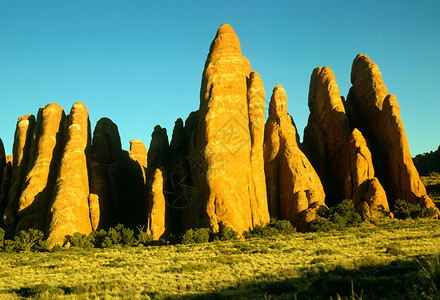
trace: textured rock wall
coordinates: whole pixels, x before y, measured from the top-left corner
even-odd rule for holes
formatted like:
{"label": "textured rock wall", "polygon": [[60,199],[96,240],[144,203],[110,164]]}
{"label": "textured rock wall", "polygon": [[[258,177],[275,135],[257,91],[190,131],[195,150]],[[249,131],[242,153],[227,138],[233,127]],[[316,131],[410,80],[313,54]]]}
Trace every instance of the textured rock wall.
{"label": "textured rock wall", "polygon": [[388,93],[387,89],[384,83],[378,66],[367,56],[359,54],[353,62],[351,77],[352,86],[347,97],[347,105],[350,118],[355,126],[359,128],[370,142],[373,156],[373,162],[379,179],[384,186],[388,196],[391,201],[402,199],[410,203],[417,203],[425,207],[435,207],[431,199],[427,196],[425,188],[421,182],[417,171],[412,160],[404,127],[400,115],[400,110],[395,96]]}
{"label": "textured rock wall", "polygon": [[67,118],[67,122],[64,145],[57,177],[54,189],[53,198],[49,209],[47,230],[48,234],[48,244],[51,246],[58,244],[62,245],[67,235],[72,235],[76,232],[89,235],[92,230],[88,200],[89,196],[89,186],[86,153],[90,144],[90,124],[88,116],[88,112],[84,104],[76,102],[73,106]]}
{"label": "textured rock wall", "polygon": [[36,126],[33,133],[29,156],[29,161],[27,171],[19,201],[17,214],[18,220],[16,231],[25,230],[32,227],[44,231],[45,229],[47,212],[56,178],[62,150],[65,125],[65,114],[62,107],[55,103],[51,103],[40,109],[38,113]]}
{"label": "textured rock wall", "polygon": [[[343,199],[352,199],[358,211],[367,216],[379,216],[389,213],[388,202],[383,188],[375,177],[371,154],[366,141],[359,130],[352,130],[334,75],[329,67],[315,68],[311,76],[308,105],[310,110],[308,125],[305,130],[303,146],[307,155],[314,166],[323,182],[327,197],[326,204],[336,204]],[[376,184],[376,193],[372,195],[369,186],[373,180]]]}
{"label": "textured rock wall", "polygon": [[285,91],[281,85],[278,85],[274,88],[270,103],[269,116],[265,126],[264,151],[265,172],[270,216],[276,218],[289,220],[300,230],[306,230],[310,222],[315,218],[317,213],[327,209],[324,203],[325,197],[324,189],[318,176],[308,159],[303,153],[298,146],[298,140],[296,128],[291,117],[287,112],[287,97]]}
{"label": "textured rock wall", "polygon": [[22,187],[26,174],[29,157],[29,151],[32,139],[32,136],[36,121],[34,115],[26,115],[19,118],[17,122],[13,146],[13,158],[11,180],[11,185],[8,192],[6,208],[4,213],[2,223],[6,230],[6,236],[10,237],[14,235],[17,222],[17,217],[18,201],[21,194]]}

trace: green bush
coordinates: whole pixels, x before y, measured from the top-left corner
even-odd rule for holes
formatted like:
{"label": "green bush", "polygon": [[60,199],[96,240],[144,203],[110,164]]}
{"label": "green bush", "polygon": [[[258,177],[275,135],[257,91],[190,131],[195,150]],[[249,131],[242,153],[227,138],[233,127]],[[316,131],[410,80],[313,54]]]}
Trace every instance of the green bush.
{"label": "green bush", "polygon": [[58,244],[56,244],[52,247],[51,252],[59,252],[63,250],[63,247]]}
{"label": "green bush", "polygon": [[216,240],[225,241],[238,239],[238,233],[231,228],[229,227],[223,227],[218,233],[214,234],[213,235],[212,240]]}
{"label": "green bush", "polygon": [[43,232],[40,232],[42,231],[31,228],[27,230],[22,230],[14,237],[15,249],[16,251],[23,252],[29,252],[37,250],[38,244],[39,246],[44,236]]}
{"label": "green bush", "polygon": [[16,251],[16,245],[15,241],[11,240],[5,240],[4,243],[3,247],[3,251],[7,253],[12,253]]}
{"label": "green bush", "polygon": [[209,242],[212,231],[210,228],[199,228],[195,229],[190,229],[188,230],[182,235],[181,240],[182,244],[203,243]]}
{"label": "green bush", "polygon": [[327,232],[331,230],[336,228],[334,224],[327,219],[326,218],[318,217],[311,222],[310,221],[309,227],[310,231],[315,232]]}
{"label": "green bush", "polygon": [[153,238],[152,234],[148,232],[147,227],[143,225],[137,227],[138,231],[137,240],[140,244],[146,245],[152,242]]}
{"label": "green bush", "polygon": [[110,228],[106,231],[102,229],[101,230],[92,232],[90,236],[91,243],[98,248],[111,248],[118,245],[137,245],[137,241],[134,235],[134,231],[130,228],[126,228],[123,224],[117,224],[114,228]]}
{"label": "green bush", "polygon": [[418,204],[412,204],[407,202],[403,200],[398,199],[395,204],[394,216],[397,218],[401,219],[416,218],[429,218],[434,217],[437,213],[437,211],[433,208],[424,208],[422,207]]}
{"label": "green bush", "polygon": [[67,241],[70,242],[71,247],[73,247],[81,249],[90,249],[94,247],[92,240],[93,236],[91,235],[87,236],[87,235],[77,232],[72,235],[74,236],[69,236],[67,237]]}
{"label": "green bush", "polygon": [[266,224],[265,226],[257,225],[252,230],[244,232],[243,235],[246,239],[253,237],[267,237],[279,235],[285,235],[295,233],[296,231],[295,227],[287,220],[281,220],[271,219],[270,223]]}
{"label": "green bush", "polygon": [[3,247],[4,243],[4,240],[5,232],[1,227],[0,230],[0,247]]}
{"label": "green bush", "polygon": [[325,232],[333,229],[342,230],[348,227],[353,227],[358,226],[362,222],[362,218],[360,214],[356,212],[353,201],[345,198],[342,202],[326,211],[323,216],[318,217],[310,223],[309,227],[311,231],[323,231]]}

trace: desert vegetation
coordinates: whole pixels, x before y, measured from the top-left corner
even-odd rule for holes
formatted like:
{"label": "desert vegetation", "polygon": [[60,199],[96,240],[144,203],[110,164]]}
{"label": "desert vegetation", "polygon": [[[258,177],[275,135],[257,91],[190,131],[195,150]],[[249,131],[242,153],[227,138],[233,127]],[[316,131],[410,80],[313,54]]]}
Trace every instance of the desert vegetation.
{"label": "desert vegetation", "polygon": [[229,228],[215,234],[208,227],[190,230],[178,237],[171,237],[169,241],[154,241],[143,227],[133,230],[120,225],[105,231],[96,231],[88,236],[77,233],[66,238],[71,247],[67,249],[56,246],[51,251],[47,250],[41,233],[36,230],[23,231],[12,240],[2,241],[4,251],[0,254],[0,298],[65,299],[99,299],[104,298],[147,299],[224,299],[228,298],[263,299],[302,299],[306,298],[343,299],[421,299],[437,299],[440,292],[440,221],[409,213],[415,208],[406,206],[397,208],[410,215],[402,219],[383,218],[363,220],[355,212],[351,201],[345,200],[318,219],[322,223],[314,223],[316,232],[298,233],[290,222],[273,220],[266,226],[257,227],[241,236]]}

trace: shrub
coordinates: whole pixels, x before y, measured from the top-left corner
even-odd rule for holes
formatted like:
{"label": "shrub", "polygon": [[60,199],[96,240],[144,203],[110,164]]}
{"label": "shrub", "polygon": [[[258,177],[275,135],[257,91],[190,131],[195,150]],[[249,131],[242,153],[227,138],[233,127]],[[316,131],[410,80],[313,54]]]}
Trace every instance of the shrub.
{"label": "shrub", "polygon": [[287,220],[281,220],[271,219],[271,221],[267,224],[265,226],[257,225],[252,230],[244,232],[243,235],[245,238],[258,237],[267,237],[274,236],[282,234],[283,235],[291,234],[296,232],[296,230],[291,223]]}
{"label": "shrub", "polygon": [[77,232],[72,235],[74,236],[69,236],[67,237],[67,241],[70,242],[71,246],[76,248],[83,249],[90,249],[94,247],[92,240],[93,236],[91,235],[87,236],[87,235]]}
{"label": "shrub", "polygon": [[147,228],[143,225],[137,227],[138,231],[137,240],[140,244],[146,245],[150,243],[153,239],[153,238],[152,234],[148,232]]}
{"label": "shrub", "polygon": [[434,217],[437,213],[437,211],[433,208],[424,208],[422,207],[418,204],[412,204],[400,199],[396,201],[395,206],[394,215],[395,217],[400,219],[417,218],[427,218]]}
{"label": "shrub", "polygon": [[210,236],[212,232],[210,228],[199,228],[195,229],[190,229],[188,230],[183,234],[181,238],[181,242],[184,244],[201,243],[205,243],[209,241],[210,240]]}
{"label": "shrub", "polygon": [[52,247],[51,252],[58,252],[63,250],[63,248],[58,244],[56,244]]}
{"label": "shrub", "polygon": [[216,240],[225,241],[238,239],[238,233],[231,228],[229,227],[223,227],[218,233],[214,234],[212,240]]}
{"label": "shrub", "polygon": [[4,244],[4,240],[5,232],[1,227],[0,230],[0,246],[3,246]]}
{"label": "shrub", "polygon": [[317,216],[309,225],[310,231],[315,232],[319,232],[317,231],[323,232],[327,232],[335,228],[334,224],[327,219],[326,218],[318,217]]}
{"label": "shrub", "polygon": [[16,245],[15,241],[11,240],[5,240],[4,243],[3,247],[3,251],[7,253],[12,253],[16,251]]}
{"label": "shrub", "polygon": [[92,232],[90,236],[91,242],[95,247],[104,248],[111,248],[117,245],[136,245],[137,241],[134,236],[134,232],[131,228],[127,228],[122,224],[117,224],[114,228],[110,228],[106,231],[102,229],[101,230]]}
{"label": "shrub", "polygon": [[16,251],[25,252],[29,252],[37,250],[37,247],[41,242],[44,236],[43,232],[40,231],[32,228],[31,228],[27,230],[22,230],[14,237],[15,247]]}
{"label": "shrub", "polygon": [[319,231],[323,231],[325,232],[334,229],[343,230],[348,227],[352,227],[357,226],[362,222],[362,218],[360,214],[356,212],[352,200],[345,199],[340,203],[333,207],[332,207],[321,216],[312,221],[309,226],[310,230],[315,232]]}

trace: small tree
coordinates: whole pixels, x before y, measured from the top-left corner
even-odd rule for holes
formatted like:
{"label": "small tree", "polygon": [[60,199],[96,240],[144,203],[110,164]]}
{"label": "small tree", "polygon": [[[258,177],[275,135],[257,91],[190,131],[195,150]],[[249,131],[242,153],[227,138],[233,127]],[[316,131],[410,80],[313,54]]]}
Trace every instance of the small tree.
{"label": "small tree", "polygon": [[28,252],[35,251],[37,247],[41,242],[44,237],[44,233],[39,230],[32,228],[31,228],[27,230],[21,230],[14,238],[15,246],[18,251],[24,252]]}

